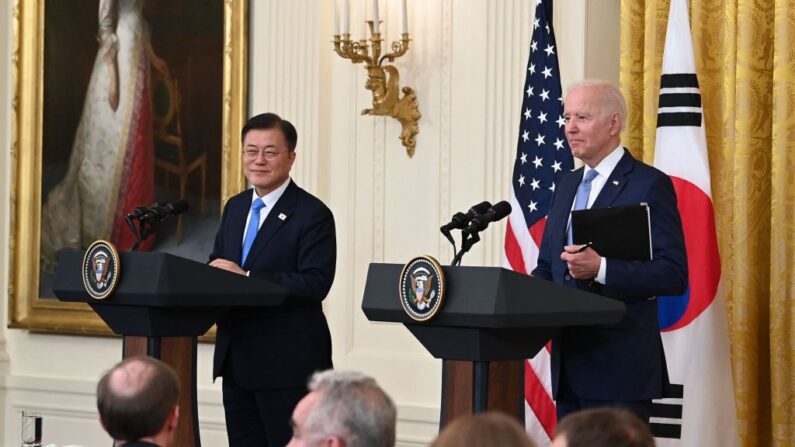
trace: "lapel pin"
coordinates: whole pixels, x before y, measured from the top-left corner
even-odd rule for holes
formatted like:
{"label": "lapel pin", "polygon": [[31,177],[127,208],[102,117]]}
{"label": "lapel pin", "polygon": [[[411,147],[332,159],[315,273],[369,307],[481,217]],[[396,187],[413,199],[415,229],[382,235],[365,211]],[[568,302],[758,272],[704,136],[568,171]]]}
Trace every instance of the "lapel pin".
{"label": "lapel pin", "polygon": [[283,213],[280,213],[278,216],[279,219],[283,221],[288,217]]}
{"label": "lapel pin", "polygon": [[612,181],[613,185],[617,186],[619,185],[619,181],[615,180]]}

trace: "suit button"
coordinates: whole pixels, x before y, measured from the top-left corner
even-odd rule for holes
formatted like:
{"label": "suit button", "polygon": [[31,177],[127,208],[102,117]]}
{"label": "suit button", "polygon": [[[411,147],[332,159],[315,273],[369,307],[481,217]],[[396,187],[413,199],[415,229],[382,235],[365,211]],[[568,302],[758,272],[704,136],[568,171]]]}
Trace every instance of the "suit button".
{"label": "suit button", "polygon": [[567,281],[571,280],[572,278],[570,274],[566,274],[564,278]]}

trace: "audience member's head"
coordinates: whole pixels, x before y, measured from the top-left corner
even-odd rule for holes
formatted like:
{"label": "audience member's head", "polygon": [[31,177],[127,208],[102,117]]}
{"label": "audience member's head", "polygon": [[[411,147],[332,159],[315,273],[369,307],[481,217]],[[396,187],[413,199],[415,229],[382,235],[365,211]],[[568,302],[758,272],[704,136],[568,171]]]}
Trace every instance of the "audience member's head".
{"label": "audience member's head", "polygon": [[628,410],[617,408],[599,408],[581,411],[571,414],[560,421],[556,428],[556,434],[552,447],[654,447],[655,443],[648,426],[635,415]]}
{"label": "audience member's head", "polygon": [[179,416],[178,400],[180,389],[178,377],[171,367],[151,357],[137,356],[127,358],[105,373],[98,383],[97,390],[97,404],[101,425],[115,441],[124,441],[128,442],[144,440],[163,446],[169,446],[173,440]]}
{"label": "audience member's head", "polygon": [[328,370],[314,374],[309,384],[310,393],[297,404],[292,417],[293,437],[288,446],[293,447],[305,446],[386,447],[393,447],[395,443],[396,409],[391,399],[377,384],[374,379],[357,372]]}
{"label": "audience member's head", "polygon": [[430,447],[452,447],[457,446],[480,447],[533,447],[534,445],[527,435],[523,426],[515,419],[502,413],[490,412],[460,417],[454,420],[442,430]]}

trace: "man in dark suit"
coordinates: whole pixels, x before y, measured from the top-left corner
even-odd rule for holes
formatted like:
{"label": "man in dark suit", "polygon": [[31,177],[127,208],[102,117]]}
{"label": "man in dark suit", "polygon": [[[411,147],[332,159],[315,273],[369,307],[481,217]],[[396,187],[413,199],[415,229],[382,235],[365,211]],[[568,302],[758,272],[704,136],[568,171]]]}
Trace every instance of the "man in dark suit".
{"label": "man in dark suit", "polygon": [[[635,159],[620,144],[620,133],[626,117],[626,103],[619,89],[605,81],[584,81],[570,87],[564,102],[565,131],[573,155],[583,161],[585,166],[563,177],[556,187],[541,244],[535,276],[623,301],[628,309],[625,317],[617,324],[609,326],[576,327],[565,329],[552,341],[552,383],[559,420],[569,413],[582,409],[606,406],[623,406],[648,422],[652,399],[664,397],[670,385],[657,318],[657,296],[682,294],[687,286],[687,259],[675,192],[670,178],[662,172]],[[653,261],[628,261],[603,257],[591,248],[583,250],[570,242],[570,211],[574,209],[637,205],[643,202],[650,204]]]}
{"label": "man in dark suit", "polygon": [[291,438],[290,419],[293,408],[307,392],[306,383],[313,372],[332,368],[330,332],[321,305],[333,282],[336,258],[335,228],[332,213],[320,200],[297,186],[288,175],[296,157],[297,132],[291,123],[270,112],[250,118],[242,130],[244,175],[254,187],[231,198],[226,203],[209,265],[243,275],[280,284],[288,290],[288,296],[281,306],[231,312],[218,321],[213,377],[223,376],[223,399],[230,446],[284,446]]}

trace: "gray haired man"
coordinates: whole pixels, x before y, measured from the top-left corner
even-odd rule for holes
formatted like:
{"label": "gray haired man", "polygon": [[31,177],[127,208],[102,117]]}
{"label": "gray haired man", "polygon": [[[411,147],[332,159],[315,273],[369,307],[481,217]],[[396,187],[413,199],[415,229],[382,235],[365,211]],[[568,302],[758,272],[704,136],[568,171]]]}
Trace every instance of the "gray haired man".
{"label": "gray haired man", "polygon": [[310,392],[297,405],[292,416],[293,437],[287,447],[331,446],[360,447],[393,447],[395,443],[396,409],[391,399],[372,378],[356,372],[328,370],[314,374],[309,383]]}

